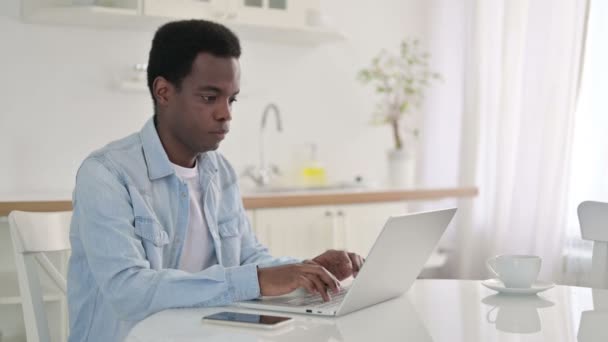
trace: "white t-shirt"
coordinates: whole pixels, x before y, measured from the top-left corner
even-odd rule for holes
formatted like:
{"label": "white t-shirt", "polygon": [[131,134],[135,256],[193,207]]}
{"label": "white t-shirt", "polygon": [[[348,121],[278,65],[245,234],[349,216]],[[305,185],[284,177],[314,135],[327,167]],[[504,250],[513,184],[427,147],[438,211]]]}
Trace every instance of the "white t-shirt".
{"label": "white t-shirt", "polygon": [[203,208],[203,200],[201,188],[199,181],[199,172],[196,164],[193,168],[185,168],[179,165],[173,164],[175,170],[178,177],[187,184],[189,195],[189,217],[187,231],[178,268],[182,270],[193,273],[203,270],[217,263],[213,241],[204,217]]}

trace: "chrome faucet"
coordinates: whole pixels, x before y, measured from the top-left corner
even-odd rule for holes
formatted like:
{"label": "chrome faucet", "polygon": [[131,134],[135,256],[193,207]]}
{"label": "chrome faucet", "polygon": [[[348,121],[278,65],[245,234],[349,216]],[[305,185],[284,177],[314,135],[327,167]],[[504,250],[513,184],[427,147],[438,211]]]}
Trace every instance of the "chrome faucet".
{"label": "chrome faucet", "polygon": [[253,180],[257,186],[263,187],[268,185],[273,177],[280,175],[279,168],[274,164],[266,165],[266,159],[265,159],[263,134],[266,124],[268,115],[271,111],[275,114],[276,128],[278,132],[282,132],[282,123],[279,109],[275,103],[269,103],[265,108],[262,115],[260,127],[259,142],[259,167],[250,166],[245,169],[244,175]]}
{"label": "chrome faucet", "polygon": [[262,117],[261,125],[260,130],[262,131],[265,127],[268,114],[271,111],[273,111],[275,115],[277,127],[277,131],[281,132],[282,130],[282,123],[280,115],[280,111],[278,107],[273,103],[269,103],[265,108]]}

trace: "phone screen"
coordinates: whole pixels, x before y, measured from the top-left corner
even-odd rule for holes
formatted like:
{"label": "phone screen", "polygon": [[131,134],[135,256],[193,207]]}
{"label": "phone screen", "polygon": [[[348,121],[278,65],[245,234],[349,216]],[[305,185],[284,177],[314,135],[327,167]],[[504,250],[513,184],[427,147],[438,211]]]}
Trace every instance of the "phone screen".
{"label": "phone screen", "polygon": [[223,321],[244,323],[259,324],[270,326],[287,321],[293,318],[288,317],[265,315],[231,312],[221,312],[215,314],[203,317],[205,319],[210,320]]}

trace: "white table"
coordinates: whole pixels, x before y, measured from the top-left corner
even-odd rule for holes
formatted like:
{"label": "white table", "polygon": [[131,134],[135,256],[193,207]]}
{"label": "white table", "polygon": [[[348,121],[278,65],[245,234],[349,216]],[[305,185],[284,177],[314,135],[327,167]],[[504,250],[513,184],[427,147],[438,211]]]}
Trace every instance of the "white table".
{"label": "white table", "polygon": [[[145,319],[133,328],[126,341],[292,341],[448,341],[452,342],[531,341],[571,342],[608,341],[608,290],[602,290],[563,286],[558,286],[536,296],[519,296],[497,295],[494,291],[484,288],[479,281],[461,280],[417,280],[408,293],[402,297],[337,318],[324,318],[293,314],[284,314],[295,318],[294,324],[290,327],[275,331],[230,327],[201,323],[201,317],[227,308],[176,309],[160,312]],[[230,307],[231,311],[252,312],[251,310],[237,309]]]}

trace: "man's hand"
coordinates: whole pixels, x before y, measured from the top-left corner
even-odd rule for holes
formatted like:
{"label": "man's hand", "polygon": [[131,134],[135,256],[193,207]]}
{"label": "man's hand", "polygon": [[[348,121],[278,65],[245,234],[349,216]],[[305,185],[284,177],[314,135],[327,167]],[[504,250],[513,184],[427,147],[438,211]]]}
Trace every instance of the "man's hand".
{"label": "man's hand", "polygon": [[264,296],[274,296],[286,294],[295,290],[300,287],[303,287],[311,293],[319,293],[323,297],[324,301],[329,301],[330,297],[327,290],[331,290],[335,293],[339,292],[340,284],[336,277],[323,267],[315,264],[294,264],[258,269],[258,278],[261,294]]}
{"label": "man's hand", "polygon": [[340,281],[352,276],[356,277],[364,262],[363,258],[357,254],[338,250],[329,250],[309,261],[304,262],[308,264],[316,264],[322,266],[334,275]]}

